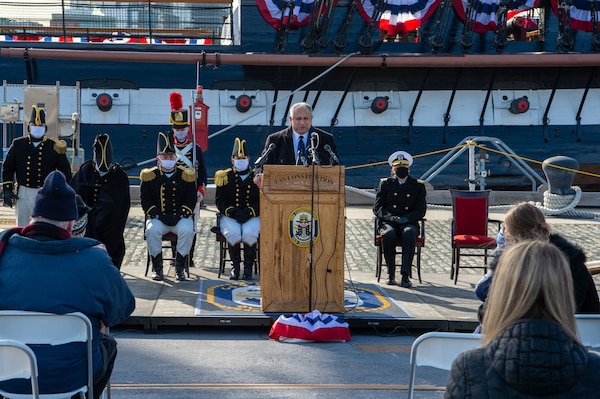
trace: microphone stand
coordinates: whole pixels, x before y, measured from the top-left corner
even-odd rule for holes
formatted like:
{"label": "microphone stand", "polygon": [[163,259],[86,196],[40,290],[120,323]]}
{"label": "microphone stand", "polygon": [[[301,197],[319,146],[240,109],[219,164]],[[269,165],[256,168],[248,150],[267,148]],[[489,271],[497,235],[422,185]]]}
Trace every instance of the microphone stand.
{"label": "microphone stand", "polygon": [[309,259],[309,288],[308,309],[310,313],[313,309],[312,308],[313,276],[313,254],[314,232],[314,204],[315,182],[315,165],[320,164],[316,148],[315,148],[313,140],[311,138],[311,146],[310,150],[312,155],[311,180],[311,185],[310,226]]}

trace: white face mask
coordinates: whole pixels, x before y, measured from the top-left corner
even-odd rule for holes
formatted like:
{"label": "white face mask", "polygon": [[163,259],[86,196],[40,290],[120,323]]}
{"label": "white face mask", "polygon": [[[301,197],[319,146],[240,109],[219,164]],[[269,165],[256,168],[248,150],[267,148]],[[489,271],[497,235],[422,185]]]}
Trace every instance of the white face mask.
{"label": "white face mask", "polygon": [[163,170],[167,171],[171,171],[175,167],[177,160],[160,160],[160,163]]}
{"label": "white face mask", "polygon": [[46,131],[44,126],[30,126],[30,133],[33,138],[38,139],[42,138],[44,136],[45,132]]}
{"label": "white face mask", "polygon": [[176,131],[175,130],[174,135],[178,142],[184,142],[186,139],[188,135],[188,131]]}
{"label": "white face mask", "polygon": [[248,169],[249,164],[249,160],[245,158],[246,159],[234,159],[234,166],[237,171],[244,171]]}

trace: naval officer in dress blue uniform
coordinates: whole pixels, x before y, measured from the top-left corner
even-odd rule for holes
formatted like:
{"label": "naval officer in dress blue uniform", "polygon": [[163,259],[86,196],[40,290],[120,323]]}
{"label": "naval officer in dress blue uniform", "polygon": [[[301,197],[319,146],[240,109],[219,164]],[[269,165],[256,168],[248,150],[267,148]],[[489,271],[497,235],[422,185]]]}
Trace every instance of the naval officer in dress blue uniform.
{"label": "naval officer in dress blue uniform", "polygon": [[418,220],[424,217],[426,210],[426,190],[423,182],[414,178],[409,175],[410,167],[413,162],[412,156],[404,151],[395,151],[388,159],[392,176],[380,180],[373,209],[374,214],[379,220],[379,233],[382,237],[383,254],[388,268],[387,285],[395,285],[395,249],[397,240],[400,236],[402,240],[401,286],[407,288],[413,287],[409,277],[415,250],[416,238],[419,232]]}

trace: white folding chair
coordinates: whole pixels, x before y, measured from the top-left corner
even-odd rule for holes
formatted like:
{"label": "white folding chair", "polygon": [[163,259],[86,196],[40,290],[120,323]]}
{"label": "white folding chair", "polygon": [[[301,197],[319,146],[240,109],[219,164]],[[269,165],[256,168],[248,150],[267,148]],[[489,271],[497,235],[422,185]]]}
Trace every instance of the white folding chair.
{"label": "white folding chair", "polygon": [[582,342],[586,347],[593,348],[600,347],[600,314],[575,314],[577,330],[579,337]]}
{"label": "white folding chair", "polygon": [[[89,397],[93,399],[93,374],[92,351],[92,327],[88,317],[79,312],[61,315],[57,314],[25,311],[0,311],[0,339],[10,339],[19,341],[25,344],[36,344],[61,345],[73,342],[85,342],[87,346],[87,383],[70,392],[47,394],[42,393],[38,396],[43,399],[61,399],[79,394],[81,398],[85,399],[85,393],[89,391]],[[32,395],[14,394],[1,394],[7,398],[12,399],[29,399]]]}
{"label": "white folding chair", "polygon": [[445,370],[450,370],[452,363],[457,356],[463,352],[481,346],[482,334],[446,332],[431,332],[420,335],[414,342],[411,347],[410,360],[410,371],[408,391],[408,398],[412,399],[414,388],[416,369],[417,366],[429,366]]}
{"label": "white folding chair", "polygon": [[[0,381],[4,381],[19,378],[23,378],[30,379],[32,393],[31,397],[35,399],[39,398],[38,382],[37,363],[35,355],[28,346],[21,342],[13,340],[0,340]],[[10,395],[10,393],[0,389],[0,395]]]}

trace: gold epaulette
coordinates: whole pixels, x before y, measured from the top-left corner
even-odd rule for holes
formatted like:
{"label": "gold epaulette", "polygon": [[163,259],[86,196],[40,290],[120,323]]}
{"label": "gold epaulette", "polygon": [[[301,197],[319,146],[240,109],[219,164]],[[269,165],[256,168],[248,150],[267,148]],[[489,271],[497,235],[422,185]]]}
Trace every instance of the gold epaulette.
{"label": "gold epaulette", "polygon": [[66,154],[67,145],[65,140],[59,140],[55,138],[51,138],[52,141],[54,141],[54,145],[53,148],[55,152],[62,155],[62,154]]}
{"label": "gold epaulette", "polygon": [[388,178],[386,177],[382,178],[379,180],[382,182],[387,181]]}
{"label": "gold epaulette", "polygon": [[157,167],[151,167],[153,168],[148,168],[142,169],[141,173],[140,174],[140,180],[143,182],[147,182],[151,181],[156,178],[157,175],[156,175],[155,171]]}
{"label": "gold epaulette", "polygon": [[233,169],[229,168],[228,169],[216,171],[214,181],[215,179],[215,185],[218,187],[225,185],[228,183],[228,175],[231,170]]}
{"label": "gold epaulette", "polygon": [[186,168],[181,168],[183,169],[182,178],[185,182],[195,182],[196,180],[196,174],[194,170],[195,169],[184,167]]}
{"label": "gold epaulette", "polygon": [[421,184],[424,184],[425,183],[424,180],[418,179],[417,178],[417,182]]}

